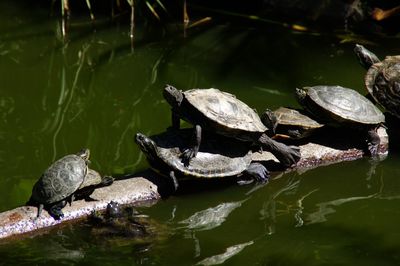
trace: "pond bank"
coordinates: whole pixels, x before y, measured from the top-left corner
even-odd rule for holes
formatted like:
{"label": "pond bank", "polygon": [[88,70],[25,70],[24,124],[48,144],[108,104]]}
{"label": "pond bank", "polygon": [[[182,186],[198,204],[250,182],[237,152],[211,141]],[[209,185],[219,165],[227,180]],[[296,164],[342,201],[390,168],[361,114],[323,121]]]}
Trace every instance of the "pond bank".
{"label": "pond bank", "polygon": [[[40,229],[47,228],[64,223],[86,217],[94,210],[101,210],[106,208],[107,203],[112,200],[122,204],[132,204],[136,205],[147,204],[153,204],[163,197],[168,195],[168,184],[166,180],[157,178],[153,172],[149,171],[145,171],[116,180],[111,186],[103,187],[95,190],[91,196],[97,201],[86,201],[82,200],[74,201],[71,206],[66,206],[63,210],[65,216],[61,221],[57,221],[50,217],[46,211],[43,211],[41,217],[34,221],[37,211],[37,207],[24,206],[0,213],[0,238],[23,235],[34,232]],[[299,144],[302,156],[300,161],[293,167],[284,171],[277,171],[272,173],[272,179],[278,174],[295,170],[301,171],[323,165],[345,161],[354,160],[364,157],[365,153],[363,149],[365,142],[357,133],[351,135],[347,132],[329,129],[309,140],[309,142]],[[278,163],[271,153],[267,152],[254,153],[254,160],[263,162],[272,170],[278,169]],[[385,129],[382,127],[377,130],[381,140],[379,150],[379,154],[384,158],[388,152],[389,143],[388,136]]]}

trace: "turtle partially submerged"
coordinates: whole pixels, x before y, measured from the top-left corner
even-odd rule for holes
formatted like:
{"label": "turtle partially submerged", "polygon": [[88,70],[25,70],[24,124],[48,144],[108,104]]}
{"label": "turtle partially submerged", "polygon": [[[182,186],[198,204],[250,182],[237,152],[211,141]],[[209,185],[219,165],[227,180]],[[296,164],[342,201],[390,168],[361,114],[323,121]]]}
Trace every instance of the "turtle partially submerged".
{"label": "turtle partially submerged", "polygon": [[99,240],[103,243],[107,243],[113,246],[118,246],[127,245],[131,246],[137,244],[146,248],[149,245],[154,244],[154,242],[166,239],[170,233],[171,230],[148,216],[140,213],[133,206],[121,206],[118,202],[112,201],[107,204],[105,212],[93,211],[89,217],[88,222],[90,226],[91,239],[93,236],[95,240]]}
{"label": "turtle partially submerged", "polygon": [[400,119],[400,55],[394,56],[388,56],[382,61],[374,54],[361,45],[356,44],[356,46],[354,50],[362,66],[368,70],[365,76],[365,85],[369,93],[375,101],[383,107],[390,113]]}
{"label": "turtle partially submerged", "polygon": [[178,187],[178,183],[177,179],[190,177],[201,178],[211,178],[234,177],[240,176],[243,174],[249,175],[254,179],[261,182],[266,182],[270,174],[265,167],[260,163],[252,162],[251,153],[246,145],[226,137],[216,135],[201,143],[197,156],[191,159],[191,163],[187,166],[182,162],[181,157],[182,151],[188,149],[192,135],[191,129],[182,129],[180,130],[169,130],[161,134],[153,136],[150,138],[140,133],[135,134],[135,141],[146,156],[152,168],[158,172],[169,177],[173,183],[175,191]]}
{"label": "turtle partially submerged", "polygon": [[100,212],[93,211],[89,217],[89,222],[97,227],[96,234],[110,237],[111,236],[138,237],[143,237],[148,235],[146,228],[143,224],[139,222],[139,213],[133,207],[127,208],[129,207],[123,208],[118,202],[112,201],[107,204],[106,210],[104,214],[98,213]]}
{"label": "turtle partially submerged", "polygon": [[[74,199],[76,193],[82,196],[89,195],[95,184],[100,185],[110,185],[113,181],[113,177],[106,177],[102,178],[97,172],[88,170],[88,165],[90,152],[89,149],[84,149],[78,153],[67,155],[58,160],[48,167],[33,187],[31,196],[26,205],[38,206],[38,210],[37,217],[40,217],[43,208],[45,208],[53,218],[59,219],[64,216],[62,209],[69,201],[70,205]],[[79,190],[81,194],[77,193]]]}
{"label": "turtle partially submerged", "polygon": [[319,123],[305,114],[298,110],[284,107],[280,107],[273,111],[268,109],[261,115],[261,119],[264,124],[273,129],[274,134],[274,138],[280,138],[301,139],[309,136],[315,130],[324,126],[323,124]]}
{"label": "turtle partially submerged", "polygon": [[379,137],[376,132],[377,127],[381,124],[385,122],[385,118],[382,112],[370,101],[365,97],[356,91],[351,89],[338,86],[315,86],[313,87],[305,87],[301,89],[296,89],[296,95],[299,102],[305,109],[319,121],[328,125],[335,126],[347,126],[365,133],[368,144],[368,149],[372,156],[377,155],[379,143]]}
{"label": "turtle partially submerged", "polygon": [[260,147],[272,152],[279,161],[285,166],[290,166],[297,162],[300,158],[300,151],[298,147],[294,146],[289,146],[271,139],[267,134],[272,134],[271,130],[262,123],[259,116],[254,110],[231,94],[213,88],[209,89],[193,89],[185,91],[181,91],[167,84],[163,92],[164,97],[172,108],[172,127],[176,129],[180,129],[180,119],[182,118],[195,126],[195,135],[193,139],[191,147],[184,151],[182,156],[186,164],[197,155],[202,140],[206,141],[202,135],[202,130],[208,130],[228,137],[255,144]]}

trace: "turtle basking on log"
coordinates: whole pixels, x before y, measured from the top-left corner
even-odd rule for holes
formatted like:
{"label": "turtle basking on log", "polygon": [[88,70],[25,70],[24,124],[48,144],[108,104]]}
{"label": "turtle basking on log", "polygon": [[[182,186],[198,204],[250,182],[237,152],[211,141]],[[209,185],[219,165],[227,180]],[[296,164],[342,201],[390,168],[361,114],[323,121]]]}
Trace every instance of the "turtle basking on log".
{"label": "turtle basking on log", "polygon": [[33,187],[31,196],[26,205],[37,206],[38,208],[37,218],[40,217],[43,208],[47,210],[52,217],[58,220],[64,216],[62,210],[68,202],[71,203],[76,196],[87,198],[90,194],[96,185],[111,185],[114,179],[111,177],[102,177],[96,172],[88,168],[89,158],[90,153],[89,149],[84,149],[78,153],[67,155],[58,160],[48,167]]}
{"label": "turtle basking on log", "polygon": [[186,165],[196,156],[202,141],[207,141],[202,135],[202,131],[206,130],[245,142],[250,143],[269,151],[286,167],[293,165],[300,159],[300,149],[295,146],[289,146],[271,139],[269,135],[273,134],[270,128],[263,124],[258,115],[254,110],[231,94],[214,88],[206,89],[193,89],[185,91],[179,90],[172,86],[167,85],[163,92],[164,97],[171,106],[172,110],[172,128],[176,129],[180,129],[180,119],[183,119],[194,125],[195,132],[191,147],[183,151],[182,157]]}
{"label": "turtle basking on log", "polygon": [[260,117],[263,123],[269,127],[273,129],[274,134],[273,138],[275,139],[279,138],[288,139],[302,139],[307,137],[311,135],[315,130],[323,127],[324,125],[316,121],[305,114],[301,111],[295,109],[284,107],[280,107],[273,111],[267,108],[264,113]]}
{"label": "turtle basking on log", "polygon": [[135,134],[135,141],[146,156],[150,164],[154,170],[162,175],[167,176],[171,180],[175,191],[178,187],[178,179],[190,178],[199,178],[208,179],[213,178],[236,177],[243,175],[251,176],[255,181],[264,182],[268,180],[269,174],[268,170],[261,163],[252,162],[251,152],[245,144],[236,141],[232,139],[217,135],[211,136],[207,135],[208,140],[201,143],[196,157],[192,158],[191,163],[187,166],[182,162],[181,157],[182,151],[190,147],[192,134],[192,129],[182,129],[178,130],[169,130],[161,134],[149,137],[141,133]]}
{"label": "turtle basking on log", "polygon": [[364,134],[367,141],[369,153],[373,156],[378,155],[379,137],[376,131],[379,126],[386,121],[382,112],[370,101],[365,97],[356,91],[351,89],[338,86],[324,86],[305,87],[301,89],[296,89],[296,96],[299,102],[308,112],[312,116],[316,118],[316,120],[329,126],[342,127],[346,126],[359,131]]}

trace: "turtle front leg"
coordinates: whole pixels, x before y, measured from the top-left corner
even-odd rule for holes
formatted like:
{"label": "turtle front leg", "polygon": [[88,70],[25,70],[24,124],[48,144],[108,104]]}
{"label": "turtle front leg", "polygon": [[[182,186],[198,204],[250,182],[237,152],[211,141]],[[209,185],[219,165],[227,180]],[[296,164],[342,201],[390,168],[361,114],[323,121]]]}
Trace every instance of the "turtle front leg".
{"label": "turtle front leg", "polygon": [[367,147],[369,152],[372,157],[376,157],[379,156],[379,152],[380,138],[378,134],[377,133],[376,128],[371,128],[367,133]]}
{"label": "turtle front leg", "polygon": [[260,138],[258,140],[258,144],[266,148],[266,150],[270,151],[285,167],[289,167],[296,163],[300,160],[301,155],[300,152],[300,148],[296,146],[288,146],[282,143],[276,141],[272,139],[265,134],[262,134]]}
{"label": "turtle front leg", "polygon": [[265,166],[260,163],[252,162],[245,171],[244,173],[249,175],[252,176],[255,181],[262,182],[268,182],[270,175],[269,171],[267,170]]}
{"label": "turtle front leg", "polygon": [[186,167],[187,166],[188,166],[192,158],[196,157],[197,153],[198,153],[201,142],[201,139],[202,129],[200,125],[196,125],[194,128],[194,132],[192,140],[191,147],[183,151],[181,155],[182,161]]}

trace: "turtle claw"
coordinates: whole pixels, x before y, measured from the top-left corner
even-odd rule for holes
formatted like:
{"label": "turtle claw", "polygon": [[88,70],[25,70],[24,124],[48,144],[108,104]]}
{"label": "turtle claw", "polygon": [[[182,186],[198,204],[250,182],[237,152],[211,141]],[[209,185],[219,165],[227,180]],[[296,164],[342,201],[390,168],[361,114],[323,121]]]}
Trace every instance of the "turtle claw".
{"label": "turtle claw", "polygon": [[63,218],[64,216],[64,215],[61,209],[59,208],[54,208],[50,209],[49,213],[55,220],[59,220]]}
{"label": "turtle claw", "polygon": [[187,167],[188,167],[192,158],[196,157],[197,153],[196,149],[194,148],[191,148],[184,150],[181,155],[182,162],[186,168]]}
{"label": "turtle claw", "polygon": [[111,185],[114,181],[115,179],[111,176],[104,176],[102,180],[101,184],[105,186]]}
{"label": "turtle claw", "polygon": [[251,163],[246,170],[246,173],[252,176],[254,180],[261,183],[268,182],[270,175],[269,171],[267,170],[265,166],[260,163]]}

